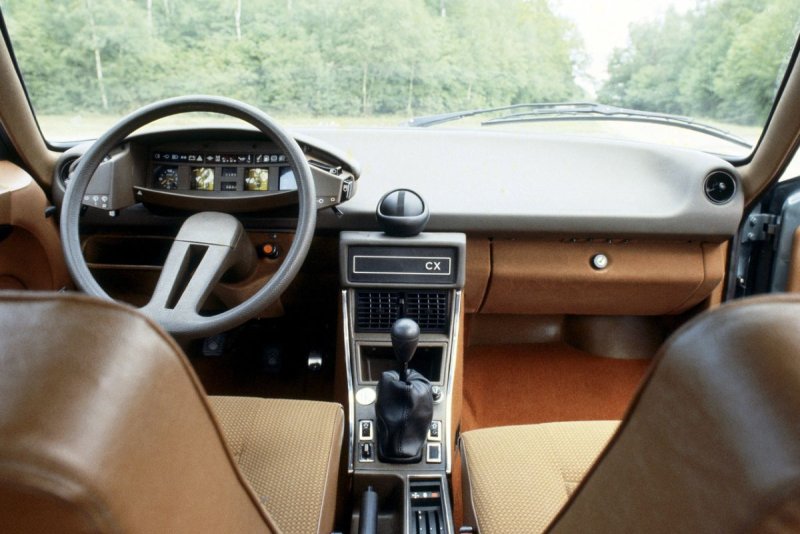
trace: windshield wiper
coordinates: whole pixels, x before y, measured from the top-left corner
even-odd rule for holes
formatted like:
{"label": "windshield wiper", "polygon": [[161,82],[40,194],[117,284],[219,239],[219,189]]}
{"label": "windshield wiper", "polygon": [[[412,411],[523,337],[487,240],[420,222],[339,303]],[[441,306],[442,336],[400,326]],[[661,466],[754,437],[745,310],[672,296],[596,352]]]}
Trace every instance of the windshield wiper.
{"label": "windshield wiper", "polygon": [[587,121],[619,120],[670,125],[695,131],[719,138],[749,149],[753,146],[741,137],[716,127],[694,121],[689,117],[617,107],[601,104],[581,102],[565,102],[546,104],[538,103],[513,105],[500,107],[479,109],[413,118],[409,122],[409,126],[424,127],[477,115],[506,111],[523,110],[493,118],[482,122],[481,125],[493,125],[520,122],[549,122],[582,120]]}
{"label": "windshield wiper", "polygon": [[539,106],[543,106],[545,104],[517,104],[505,106],[486,108],[481,108],[470,110],[452,112],[441,114],[429,115],[411,118],[407,124],[412,127],[425,127],[447,122],[453,121],[472,116],[496,112],[520,109],[527,109]]}

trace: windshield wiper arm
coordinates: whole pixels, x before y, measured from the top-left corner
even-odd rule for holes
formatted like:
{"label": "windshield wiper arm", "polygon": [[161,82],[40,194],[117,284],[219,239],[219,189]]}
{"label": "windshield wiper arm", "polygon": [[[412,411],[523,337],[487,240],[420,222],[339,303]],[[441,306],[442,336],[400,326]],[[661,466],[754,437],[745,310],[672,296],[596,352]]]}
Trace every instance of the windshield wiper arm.
{"label": "windshield wiper arm", "polygon": [[519,122],[548,122],[586,120],[620,120],[670,125],[695,131],[716,137],[749,149],[753,146],[741,137],[716,127],[694,121],[689,117],[617,107],[602,104],[581,102],[563,102],[561,103],[533,103],[460,111],[412,118],[408,123],[411,127],[425,127],[478,115],[507,111],[524,110],[483,121],[480,125],[492,125]]}
{"label": "windshield wiper arm", "polygon": [[517,122],[549,122],[583,120],[590,121],[619,120],[669,125],[703,133],[749,149],[753,148],[750,142],[734,134],[719,128],[695,121],[689,117],[631,109],[592,103],[562,103],[558,104],[534,104],[529,106],[529,111],[514,113],[483,121],[481,125],[492,125]]}
{"label": "windshield wiper arm", "polygon": [[449,122],[476,115],[487,114],[495,112],[535,108],[543,104],[517,104],[513,105],[485,108],[452,112],[441,114],[429,115],[411,118],[407,124],[412,127],[425,127],[447,122]]}

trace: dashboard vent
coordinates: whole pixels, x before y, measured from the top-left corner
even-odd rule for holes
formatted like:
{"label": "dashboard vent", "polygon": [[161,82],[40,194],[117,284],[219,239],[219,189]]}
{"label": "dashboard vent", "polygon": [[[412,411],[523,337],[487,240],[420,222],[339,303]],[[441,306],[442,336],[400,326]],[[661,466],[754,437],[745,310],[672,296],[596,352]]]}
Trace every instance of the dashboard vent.
{"label": "dashboard vent", "polygon": [[65,189],[69,182],[71,172],[76,163],[79,158],[76,156],[67,158],[60,162],[59,166],[57,170],[58,178],[61,183]]}
{"label": "dashboard vent", "polygon": [[419,325],[422,331],[445,331],[448,321],[448,294],[444,291],[417,291],[415,292],[407,292],[405,300],[405,316],[414,319]]}
{"label": "dashboard vent", "polygon": [[446,333],[449,325],[449,298],[447,290],[356,290],[356,296],[355,329],[360,332],[388,332],[395,320],[405,317],[415,320],[419,325],[422,332],[431,333]]}
{"label": "dashboard vent", "polygon": [[399,292],[389,291],[358,291],[356,295],[356,326],[357,330],[366,331],[381,331],[388,330],[394,321],[398,319],[400,315],[400,296]]}
{"label": "dashboard vent", "polygon": [[736,191],[736,182],[733,176],[729,173],[725,171],[715,171],[708,175],[705,180],[704,187],[705,193],[710,202],[717,204],[724,204],[733,199]]}

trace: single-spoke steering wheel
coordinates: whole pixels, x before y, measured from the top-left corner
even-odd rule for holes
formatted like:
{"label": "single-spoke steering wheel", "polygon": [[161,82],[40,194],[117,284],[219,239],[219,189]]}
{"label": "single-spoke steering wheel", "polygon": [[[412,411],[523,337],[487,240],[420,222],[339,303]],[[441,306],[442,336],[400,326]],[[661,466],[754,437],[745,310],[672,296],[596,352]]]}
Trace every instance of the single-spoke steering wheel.
{"label": "single-spoke steering wheel", "polygon": [[316,223],[315,188],[310,168],[297,142],[270,117],[255,107],[228,98],[204,96],[188,96],[164,100],[144,107],[125,117],[98,139],[82,157],[66,192],[61,209],[60,230],[67,266],[78,287],[88,294],[108,300],[112,300],[93,277],[82,254],[79,232],[79,223],[83,197],[91,178],[106,155],[134,131],[158,119],[187,112],[211,112],[235,117],[256,127],[284,152],[296,178],[299,203],[298,224],[293,242],[282,264],[269,281],[247,300],[224,312],[211,316],[200,315],[200,307],[223,275],[230,271],[246,271],[254,259],[254,250],[240,221],[228,213],[204,212],[193,215],[184,222],[170,250],[150,302],[140,309],[175,336],[188,338],[204,336],[230,329],[254,317],[277,299],[297,274],[306,256],[312,240]]}

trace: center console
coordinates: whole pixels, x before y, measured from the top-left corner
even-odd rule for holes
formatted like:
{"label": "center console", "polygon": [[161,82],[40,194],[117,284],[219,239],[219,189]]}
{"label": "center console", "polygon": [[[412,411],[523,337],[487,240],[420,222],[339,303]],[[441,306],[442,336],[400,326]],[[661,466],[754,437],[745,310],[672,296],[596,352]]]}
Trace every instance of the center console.
{"label": "center console", "polygon": [[[378,232],[341,232],[340,261],[344,347],[348,389],[348,471],[352,474],[355,500],[369,487],[376,493],[377,532],[406,532],[449,533],[454,531],[447,476],[451,472],[457,414],[454,414],[454,383],[459,364],[459,338],[465,266],[466,236],[458,233],[423,233],[401,236]],[[363,510],[357,504],[353,516],[353,532],[357,532]]]}

